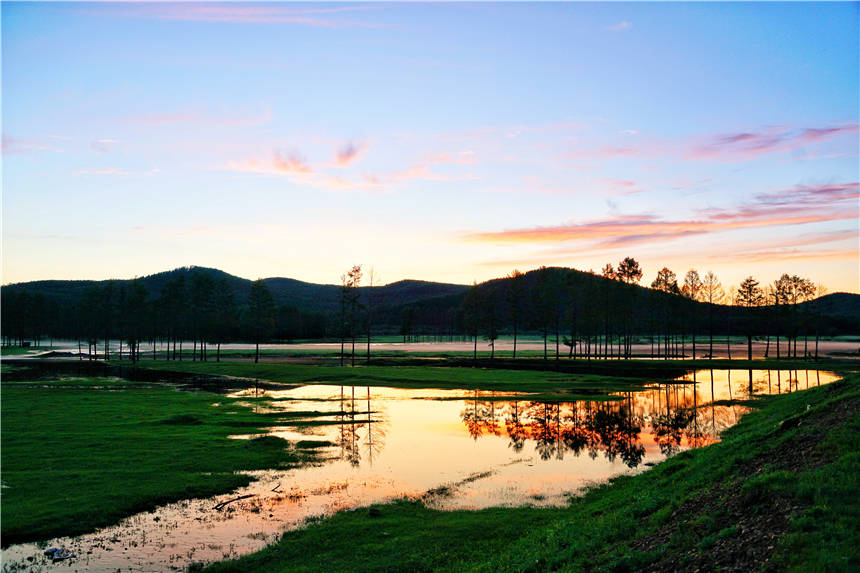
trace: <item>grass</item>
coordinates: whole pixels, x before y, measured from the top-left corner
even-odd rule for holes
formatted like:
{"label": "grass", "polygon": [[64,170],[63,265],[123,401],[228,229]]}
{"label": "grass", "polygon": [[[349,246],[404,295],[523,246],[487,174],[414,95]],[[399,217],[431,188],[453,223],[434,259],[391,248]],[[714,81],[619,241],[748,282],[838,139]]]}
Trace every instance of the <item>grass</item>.
{"label": "grass", "polygon": [[236,471],[294,466],[313,456],[312,451],[292,449],[287,441],[272,437],[250,440],[230,440],[227,435],[253,432],[280,422],[286,414],[259,414],[224,397],[204,392],[180,392],[167,387],[130,383],[114,378],[71,378],[34,382],[13,382],[4,377],[2,388],[2,528],[2,545],[82,533],[117,522],[120,518],[169,502],[224,493],[249,483],[250,478]]}
{"label": "grass", "polygon": [[375,386],[416,389],[477,389],[511,393],[528,392],[544,398],[573,399],[585,397],[596,400],[609,393],[641,389],[644,382],[654,382],[654,379],[641,379],[583,373],[574,374],[559,372],[442,366],[422,366],[405,365],[345,367],[284,363],[273,363],[158,361],[145,360],[139,363],[140,367],[161,370],[262,379],[267,381],[288,383]]}
{"label": "grass", "polygon": [[584,497],[573,499],[569,507],[553,510],[530,508],[445,512],[429,510],[418,501],[404,501],[341,513],[285,534],[279,542],[255,554],[205,568],[208,573],[267,571],[560,571],[712,570],[727,568],[736,570],[855,571],[860,567],[858,524],[860,516],[860,389],[860,375],[854,373],[837,383],[796,393],[760,398],[753,402],[757,409],[724,434],[722,442],[705,448],[684,452],[635,477],[624,476],[589,491]]}
{"label": "grass", "polygon": [[35,353],[51,349],[51,347],[43,346],[32,346],[28,347],[12,346],[2,346],[0,349],[0,356],[16,356],[25,355],[31,353]]}

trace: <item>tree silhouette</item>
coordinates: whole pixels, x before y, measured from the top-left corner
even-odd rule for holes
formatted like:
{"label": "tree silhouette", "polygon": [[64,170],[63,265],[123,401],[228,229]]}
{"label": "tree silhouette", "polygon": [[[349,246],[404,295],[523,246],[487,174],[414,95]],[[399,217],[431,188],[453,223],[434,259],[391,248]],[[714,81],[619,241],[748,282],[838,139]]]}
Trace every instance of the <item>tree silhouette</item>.
{"label": "tree silhouette", "polygon": [[747,323],[745,326],[745,333],[747,337],[748,355],[748,360],[752,360],[752,337],[755,327],[755,320],[754,309],[761,306],[764,302],[764,296],[758,281],[751,276],[749,276],[743,280],[738,289],[734,299],[735,304],[747,310]]}
{"label": "tree silhouette", "polygon": [[518,330],[521,322],[524,308],[525,282],[523,273],[515,269],[512,273],[508,275],[507,289],[505,293],[505,298],[507,303],[508,311],[513,331],[513,353],[512,358],[515,359],[516,357]]}
{"label": "tree silhouette", "polygon": [[356,317],[359,304],[359,293],[358,289],[362,275],[361,269],[361,265],[352,265],[354,266],[341,276],[340,303],[340,330],[341,348],[340,365],[344,365],[345,352],[344,354],[345,341],[348,336],[351,340],[352,346],[351,366],[355,366],[355,347],[356,325]]}
{"label": "tree silhouette", "polygon": [[481,295],[477,283],[475,281],[464,298],[462,306],[464,326],[468,335],[474,340],[473,353],[473,361],[477,361],[477,342],[480,325],[480,313],[481,303],[480,299]]}
{"label": "tree silhouette", "polygon": [[213,330],[213,335],[217,346],[216,355],[216,361],[220,362],[220,350],[221,344],[229,339],[236,324],[238,311],[233,290],[225,278],[222,278],[215,286],[213,297],[214,318],[212,326]]}
{"label": "tree silhouette", "polygon": [[248,308],[247,319],[255,344],[255,363],[259,363],[259,345],[261,340],[266,340],[270,335],[274,327],[274,318],[275,306],[273,298],[268,288],[263,279],[258,279],[252,283],[248,299]]}
{"label": "tree silhouette", "polygon": [[619,264],[616,273],[619,280],[628,284],[634,284],[639,282],[643,275],[638,262],[634,259],[630,257],[625,257]]}
{"label": "tree silhouette", "polygon": [[659,271],[655,279],[651,284],[651,288],[673,294],[680,294],[680,290],[678,286],[675,273],[669,269],[665,267]]}
{"label": "tree silhouette", "polygon": [[198,360],[197,345],[199,340],[199,360],[206,361],[206,342],[210,337],[214,320],[214,306],[213,295],[215,286],[211,274],[196,269],[191,275],[190,286],[190,322],[192,339],[194,351],[192,360]]}
{"label": "tree silhouette", "polygon": [[372,312],[374,293],[373,289],[376,276],[372,267],[368,273],[369,287],[367,290],[367,302],[366,309],[367,307],[366,320],[367,341],[366,352],[366,364],[370,365],[371,340]]}
{"label": "tree silhouette", "polygon": [[708,271],[702,281],[702,300],[708,303],[709,327],[709,359],[713,358],[713,338],[714,330],[713,321],[714,307],[722,302],[725,296],[721,283],[717,277],[712,271]]}
{"label": "tree silhouette", "polygon": [[[703,282],[699,275],[698,271],[694,269],[690,269],[686,274],[684,280],[684,284],[681,289],[682,295],[694,302],[699,302],[703,288]],[[697,305],[689,305],[691,321],[692,345],[692,358],[696,359],[696,345],[697,323],[698,310]]]}
{"label": "tree silhouette", "polygon": [[816,287],[813,281],[794,275],[783,274],[779,279],[774,282],[774,289],[780,302],[790,312],[788,339],[790,356],[791,352],[791,344],[793,339],[794,345],[793,356],[797,357],[797,336],[801,326],[799,320],[797,309],[797,304],[814,298],[816,291]]}
{"label": "tree silhouette", "polygon": [[[662,291],[669,294],[680,294],[675,273],[664,266],[657,274],[656,278],[651,284],[651,288]],[[670,358],[671,318],[673,314],[670,309],[672,301],[669,297],[660,297],[661,307],[663,312],[664,338],[664,355],[666,359]]]}
{"label": "tree silhouette", "polygon": [[127,333],[127,337],[131,361],[136,362],[139,358],[139,343],[143,336],[143,326],[145,322],[147,310],[147,300],[148,294],[145,287],[140,279],[135,279],[129,287],[126,301],[124,314]]}

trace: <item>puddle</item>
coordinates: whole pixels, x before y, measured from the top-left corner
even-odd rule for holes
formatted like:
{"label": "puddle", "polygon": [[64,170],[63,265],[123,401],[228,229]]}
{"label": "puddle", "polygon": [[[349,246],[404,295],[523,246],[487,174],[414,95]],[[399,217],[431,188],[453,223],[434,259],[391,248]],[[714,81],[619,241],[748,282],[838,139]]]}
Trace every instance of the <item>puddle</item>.
{"label": "puddle", "polygon": [[[308,419],[326,421],[324,425],[301,427],[286,425],[269,428],[269,433],[317,450],[323,459],[319,465],[291,470],[247,472],[258,480],[249,486],[212,499],[187,500],[128,518],[116,525],[88,535],[12,546],[2,552],[3,571],[178,571],[195,562],[211,562],[255,551],[277,539],[285,529],[299,527],[307,518],[404,496],[422,498],[428,506],[442,509],[475,508],[503,505],[561,505],[584,487],[618,475],[638,473],[679,451],[716,442],[721,431],[736,423],[748,408],[723,402],[763,393],[782,393],[835,381],[835,374],[813,371],[703,371],[688,374],[674,383],[616,395],[617,400],[544,403],[526,400],[497,401],[492,391],[418,390],[318,385],[237,389],[231,396],[247,399],[249,406],[262,411],[309,412]],[[78,557],[52,565],[43,553],[44,547],[65,547]],[[236,440],[254,436],[235,435]]]}

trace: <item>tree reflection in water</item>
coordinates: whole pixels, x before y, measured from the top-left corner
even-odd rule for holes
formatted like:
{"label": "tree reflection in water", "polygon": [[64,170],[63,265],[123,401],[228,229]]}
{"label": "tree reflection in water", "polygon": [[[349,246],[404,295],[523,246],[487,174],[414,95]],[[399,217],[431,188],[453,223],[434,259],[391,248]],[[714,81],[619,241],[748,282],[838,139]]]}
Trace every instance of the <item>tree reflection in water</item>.
{"label": "tree reflection in water", "polygon": [[593,458],[602,452],[610,461],[619,458],[631,468],[641,463],[646,449],[639,439],[640,426],[633,414],[628,400],[603,402],[599,403],[585,402],[554,403],[533,401],[524,405],[519,401],[501,403],[480,400],[481,393],[476,391],[473,399],[467,402],[466,408],[461,412],[461,419],[471,437],[476,440],[483,435],[501,435],[499,417],[503,418],[503,426],[509,440],[509,446],[516,452],[522,451],[527,440],[535,442],[535,450],[542,460],[548,460],[552,458],[562,459],[567,451],[579,456],[584,449]]}
{"label": "tree reflection in water", "polygon": [[[496,400],[494,392],[472,391],[459,416],[472,440],[477,440],[483,436],[505,436],[510,449],[517,453],[523,452],[531,441],[535,452],[542,460],[561,459],[568,454],[579,456],[585,453],[594,460],[601,455],[609,461],[619,460],[632,469],[641,465],[649,446],[668,457],[685,448],[702,446],[717,441],[720,432],[734,423],[748,408],[720,402],[715,389],[721,388],[722,396],[730,399],[783,390],[783,372],[747,371],[744,382],[733,385],[730,371],[724,372],[725,379],[716,384],[713,371],[703,376],[701,385],[694,373],[680,381],[658,384],[645,390],[617,395],[614,400],[558,402]],[[364,461],[371,463],[384,446],[385,428],[372,408],[370,387],[356,388],[340,387],[337,442],[341,459],[357,467]],[[788,392],[799,387],[800,373],[788,376]]]}
{"label": "tree reflection in water", "polygon": [[661,451],[665,456],[670,456],[679,451],[683,432],[690,424],[695,416],[694,411],[682,410],[677,410],[670,414],[658,416],[653,423],[653,436]]}
{"label": "tree reflection in water", "polygon": [[336,444],[340,449],[340,459],[347,461],[353,466],[359,466],[362,459],[362,431],[366,438],[363,443],[370,464],[372,465],[374,454],[378,454],[384,446],[384,427],[379,427],[378,422],[372,418],[370,386],[366,387],[366,397],[362,399],[356,397],[356,387],[350,387],[350,393],[346,394],[345,387],[341,386],[339,399],[340,409],[338,415],[338,433],[336,437]]}

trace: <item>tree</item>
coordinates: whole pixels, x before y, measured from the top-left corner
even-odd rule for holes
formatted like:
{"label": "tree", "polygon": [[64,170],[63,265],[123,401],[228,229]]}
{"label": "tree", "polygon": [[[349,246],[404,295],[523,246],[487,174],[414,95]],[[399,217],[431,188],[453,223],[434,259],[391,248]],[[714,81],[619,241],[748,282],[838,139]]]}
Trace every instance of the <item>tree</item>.
{"label": "tree", "polygon": [[343,365],[343,355],[344,337],[347,333],[351,339],[351,365],[355,367],[356,316],[359,305],[359,293],[358,289],[362,276],[361,265],[354,265],[346,274],[341,276],[342,286],[341,292],[342,324],[341,353],[341,365]]}
{"label": "tree", "polygon": [[234,292],[225,277],[216,284],[213,296],[214,317],[213,322],[213,333],[217,346],[216,357],[216,361],[220,362],[220,349],[221,343],[227,340],[234,328],[237,320],[237,309]]}
{"label": "tree", "polygon": [[373,301],[373,293],[374,279],[377,278],[372,267],[368,274],[369,282],[369,289],[367,289],[367,335],[366,362],[369,366],[370,362],[371,336],[372,307]]}
{"label": "tree", "polygon": [[693,301],[698,301],[703,288],[703,283],[696,269],[689,269],[684,278],[684,283],[681,289],[681,294]]}
{"label": "tree", "polygon": [[607,263],[602,269],[601,274],[604,278],[615,280],[619,278],[616,272],[611,263]]}
{"label": "tree", "polygon": [[480,320],[482,324],[484,332],[484,339],[488,341],[491,349],[490,358],[492,361],[495,351],[495,340],[498,339],[498,306],[496,298],[496,293],[488,289],[480,298]]}
{"label": "tree", "polygon": [[657,276],[651,285],[651,288],[673,294],[680,294],[675,273],[668,268],[664,267],[658,272]]}
{"label": "tree", "polygon": [[617,274],[618,278],[623,282],[630,284],[638,283],[641,279],[643,275],[638,262],[634,259],[630,257],[626,257],[618,264]]}
{"label": "tree", "polygon": [[[657,274],[656,279],[650,284],[651,288],[670,294],[680,294],[675,273],[664,266]],[[665,329],[664,334],[664,353],[667,360],[670,356],[670,347],[673,331],[671,318],[675,315],[671,310],[671,304],[673,301],[668,297],[663,296],[660,301],[664,316],[662,322]],[[659,336],[658,338],[658,350],[659,348]]]}
{"label": "tree", "polygon": [[[789,354],[791,351],[791,339],[794,339],[794,356],[797,357],[797,333],[799,328],[798,319],[796,315],[798,304],[815,297],[816,287],[813,281],[794,275],[783,274],[780,278],[774,282],[774,288],[779,304],[786,305],[790,312],[792,320],[790,324],[791,329],[789,333]],[[779,348],[778,338],[777,340],[777,348]]]}
{"label": "tree", "polygon": [[480,309],[481,305],[480,298],[480,294],[477,283],[473,282],[462,303],[463,319],[464,325],[468,334],[474,340],[473,361],[477,361],[477,340],[479,331],[480,319]]}
{"label": "tree", "polygon": [[214,305],[213,296],[215,285],[212,276],[207,272],[196,270],[191,274],[190,287],[190,305],[191,333],[194,346],[193,360],[197,360],[197,342],[200,342],[200,361],[206,361],[206,341],[212,338],[212,327],[214,320]]}
{"label": "tree", "polygon": [[705,276],[702,282],[702,300],[709,304],[709,360],[713,355],[713,317],[714,305],[720,304],[725,297],[725,294],[720,281],[712,271],[708,271]]}
{"label": "tree", "polygon": [[513,330],[513,353],[512,358],[515,359],[516,355],[518,330],[522,317],[524,306],[525,283],[524,274],[515,269],[512,273],[508,275],[507,288],[505,295],[509,314]]}
{"label": "tree", "polygon": [[748,360],[752,360],[752,335],[755,324],[753,312],[755,308],[760,307],[764,302],[764,294],[757,281],[751,275],[743,280],[738,289],[735,296],[734,301],[736,305],[747,309],[747,322],[745,330],[747,338],[748,348]]}
{"label": "tree", "polygon": [[139,343],[143,335],[143,326],[146,320],[148,293],[143,283],[140,279],[134,279],[129,287],[125,307],[125,314],[127,329],[127,336],[130,353],[130,357],[133,363],[139,359]]}
{"label": "tree", "polygon": [[[686,274],[684,280],[684,284],[681,289],[682,295],[693,301],[699,301],[704,285],[696,269],[690,269]],[[697,319],[698,310],[697,305],[689,305],[692,322],[691,328],[692,336],[692,358],[696,359],[696,349]]]}
{"label": "tree", "polygon": [[252,283],[248,300],[248,310],[247,319],[252,332],[255,345],[255,363],[259,362],[259,347],[260,341],[268,338],[274,327],[274,317],[275,307],[274,300],[268,288],[263,279],[258,279]]}

